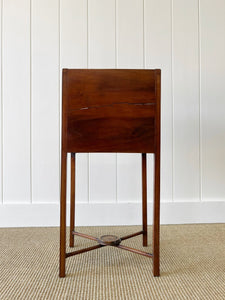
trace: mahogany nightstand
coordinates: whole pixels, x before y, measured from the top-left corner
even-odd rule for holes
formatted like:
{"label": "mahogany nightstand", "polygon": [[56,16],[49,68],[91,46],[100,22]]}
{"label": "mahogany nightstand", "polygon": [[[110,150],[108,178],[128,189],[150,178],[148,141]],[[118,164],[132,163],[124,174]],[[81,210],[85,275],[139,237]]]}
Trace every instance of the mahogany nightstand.
{"label": "mahogany nightstand", "polygon": [[[63,69],[62,110],[62,138],[61,161],[61,193],[60,216],[60,260],[59,277],[65,277],[65,261],[67,257],[106,246],[113,246],[153,258],[153,276],[160,276],[159,261],[160,198],[160,104],[161,70],[103,69]],[[122,237],[118,237],[111,235],[103,236],[99,238],[80,233],[74,230],[75,190],[75,154],[83,152],[95,152],[142,153],[142,214],[143,226],[141,231]],[[142,234],[143,238],[143,246],[147,246],[147,198],[146,153],[154,153],[154,183],[153,228],[153,253],[148,253],[122,245],[123,240]],[[66,189],[67,153],[71,153],[71,203],[70,226],[70,246],[74,247],[74,234],[96,241],[97,245],[72,252],[66,253]]]}

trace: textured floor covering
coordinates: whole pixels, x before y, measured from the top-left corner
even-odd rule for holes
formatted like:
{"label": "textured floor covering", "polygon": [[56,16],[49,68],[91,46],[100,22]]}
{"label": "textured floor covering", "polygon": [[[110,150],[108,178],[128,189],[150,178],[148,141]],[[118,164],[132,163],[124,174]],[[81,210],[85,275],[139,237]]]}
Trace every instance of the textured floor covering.
{"label": "textured floor covering", "polygon": [[[59,228],[32,228],[0,229],[0,300],[23,299],[55,299],[98,300],[125,299],[129,300],[156,299],[211,299],[220,300],[225,299],[225,224],[208,224],[206,225],[179,225],[161,226],[161,278],[154,278],[152,274],[152,259],[111,247],[105,247],[73,257],[67,258],[66,263],[67,278],[60,279],[58,275]],[[77,228],[77,230],[91,234],[98,237],[104,234],[114,234],[121,236],[140,230],[139,226],[127,227],[95,227]],[[149,227],[149,239],[150,247],[142,248],[142,238],[141,236],[122,242],[126,245],[142,249],[146,251],[151,251],[151,227]],[[91,241],[75,236],[76,249],[95,244]]]}

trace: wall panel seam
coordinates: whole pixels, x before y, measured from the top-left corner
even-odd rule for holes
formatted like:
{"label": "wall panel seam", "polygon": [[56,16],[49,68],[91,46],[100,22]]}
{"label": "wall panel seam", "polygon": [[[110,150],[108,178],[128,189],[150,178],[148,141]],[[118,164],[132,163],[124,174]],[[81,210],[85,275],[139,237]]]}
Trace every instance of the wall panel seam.
{"label": "wall panel seam", "polygon": [[30,201],[31,205],[33,201],[33,197],[32,180],[32,171],[33,173],[32,166],[32,157],[33,159],[32,152],[32,130],[33,126],[32,121],[32,0],[30,0]]}
{"label": "wall panel seam", "polygon": [[87,68],[89,68],[89,0],[87,0]]}
{"label": "wall panel seam", "polygon": [[175,186],[174,179],[174,65],[173,40],[173,28],[174,30],[173,21],[173,0],[171,0],[171,81],[172,85],[171,87],[172,105],[172,171],[171,169],[172,175],[172,202],[174,202],[174,184]]}
{"label": "wall panel seam", "polygon": [[61,2],[62,1],[58,0],[58,74],[58,80],[59,84],[58,91],[58,117],[59,115],[58,121],[59,139],[59,146],[58,144],[59,152],[59,185],[58,189],[59,197],[60,199],[61,181],[61,150],[60,152],[61,146],[61,104],[61,79],[60,81],[61,77]]}
{"label": "wall panel seam", "polygon": [[3,0],[1,0],[1,37],[1,74],[1,171],[0,169],[1,175],[1,183],[0,181],[1,187],[1,193],[0,198],[1,196],[0,203],[4,204],[3,203],[3,49],[2,45],[3,37]]}
{"label": "wall panel seam", "polygon": [[201,107],[202,102],[201,85],[201,18],[200,11],[201,7],[200,4],[200,0],[198,0],[198,38],[199,64],[199,183],[200,187],[199,192],[200,202],[202,202],[202,130],[201,113],[202,105]]}
{"label": "wall panel seam", "polygon": [[[118,31],[117,28],[117,0],[115,0],[115,67],[117,70],[118,64],[118,57],[117,53],[118,49],[117,32]],[[116,152],[115,156],[115,160],[116,166],[115,165],[116,171],[115,169],[116,177],[116,198],[115,200],[117,204],[118,202],[118,156]]]}
{"label": "wall panel seam", "polygon": [[[89,0],[87,0],[87,38],[86,36],[87,40],[87,70],[89,67]],[[87,179],[88,183],[87,181],[88,197],[88,204],[90,201],[90,155],[91,154],[87,153]]]}
{"label": "wall panel seam", "polygon": [[144,70],[146,65],[145,60],[145,0],[143,0],[143,5],[142,3],[143,7],[143,68]]}
{"label": "wall panel seam", "polygon": [[118,23],[119,18],[118,13],[118,6],[119,8],[118,1],[120,0],[115,0],[115,51],[116,49],[115,53],[116,57],[115,62],[116,68],[118,68],[118,55],[119,57],[118,50],[119,52],[118,47],[119,42],[118,39],[118,27],[119,21]]}

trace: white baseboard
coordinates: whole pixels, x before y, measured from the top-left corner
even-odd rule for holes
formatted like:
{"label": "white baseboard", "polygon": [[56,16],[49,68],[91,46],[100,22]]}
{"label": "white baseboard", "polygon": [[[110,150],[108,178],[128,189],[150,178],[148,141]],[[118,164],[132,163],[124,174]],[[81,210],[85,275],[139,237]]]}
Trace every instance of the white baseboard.
{"label": "white baseboard", "polygon": [[[141,203],[116,203],[104,204],[98,203],[88,204],[78,203],[76,206],[76,226],[89,226],[124,225],[136,225],[141,224]],[[161,203],[161,224],[177,224],[200,223],[225,223],[225,202],[204,202]],[[0,227],[19,227],[52,226],[59,226],[59,204],[2,204],[0,207]],[[152,224],[152,204],[148,204],[148,224]],[[67,225],[69,220],[69,209],[67,209]]]}

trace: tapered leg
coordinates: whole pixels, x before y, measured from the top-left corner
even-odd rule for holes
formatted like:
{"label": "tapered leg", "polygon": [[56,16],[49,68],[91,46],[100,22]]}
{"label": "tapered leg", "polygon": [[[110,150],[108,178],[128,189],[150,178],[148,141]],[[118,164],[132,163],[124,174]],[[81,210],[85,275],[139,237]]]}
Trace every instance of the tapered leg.
{"label": "tapered leg", "polygon": [[146,168],[146,153],[142,153],[142,215],[143,233],[143,246],[147,246],[147,185]]}
{"label": "tapered leg", "polygon": [[71,153],[71,191],[70,208],[70,247],[74,247],[74,236],[72,233],[73,230],[74,232],[75,220],[75,153]]}
{"label": "tapered leg", "polygon": [[61,190],[60,209],[60,263],[59,276],[61,277],[65,277],[65,269],[66,249],[66,175],[67,157],[67,153],[62,151],[61,160]]}
{"label": "tapered leg", "polygon": [[155,154],[154,181],[154,197],[153,218],[153,275],[155,276],[159,276],[160,274],[159,253],[160,233],[160,152],[159,152]]}

